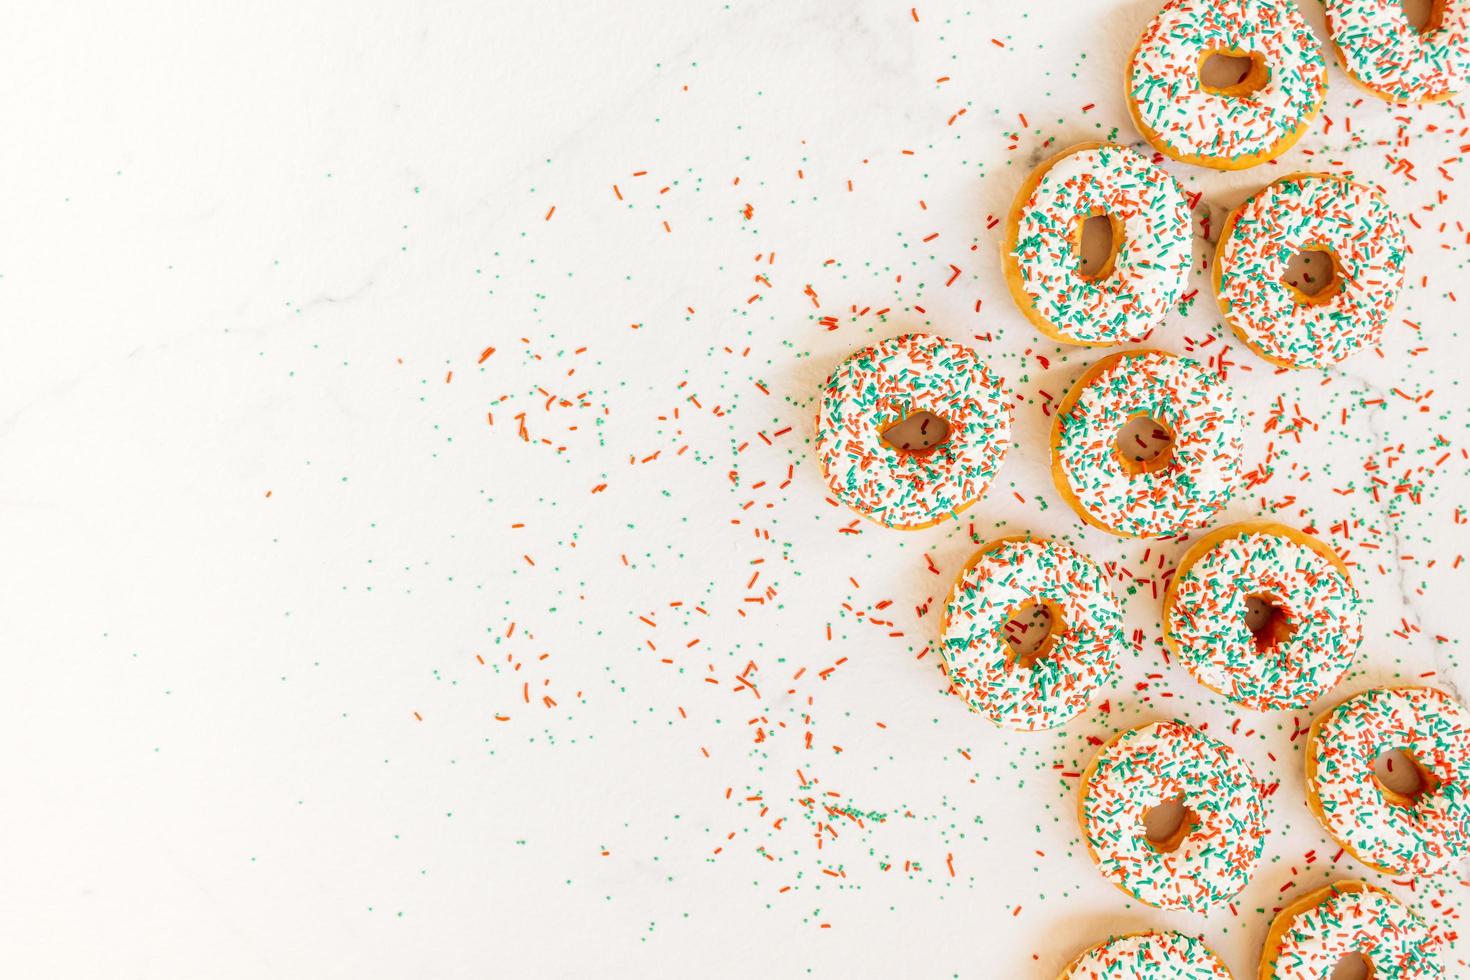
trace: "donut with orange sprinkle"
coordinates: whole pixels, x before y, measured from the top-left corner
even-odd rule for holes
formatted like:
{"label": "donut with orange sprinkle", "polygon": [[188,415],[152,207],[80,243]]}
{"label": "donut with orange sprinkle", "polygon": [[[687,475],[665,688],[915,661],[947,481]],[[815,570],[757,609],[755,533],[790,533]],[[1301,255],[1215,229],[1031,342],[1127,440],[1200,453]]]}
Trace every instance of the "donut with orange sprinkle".
{"label": "donut with orange sprinkle", "polygon": [[[1041,163],[1021,187],[1008,218],[1002,255],[1007,284],[1019,308],[1043,334],[1060,341],[1092,347],[1141,342],[1163,319],[1184,288],[1192,258],[1190,213],[1181,186],[1166,172],[1132,149],[1114,144],[1084,142]],[[1096,268],[1084,273],[1081,256],[1083,226],[1089,218],[1106,218],[1111,233],[1107,258]]]}
{"label": "donut with orange sprinkle", "polygon": [[[1443,691],[1421,687],[1370,690],[1350,698],[1320,715],[1309,728],[1305,750],[1308,806],[1330,835],[1362,862],[1385,873],[1397,875],[1434,875],[1451,869],[1470,852],[1470,711]],[[1418,788],[1410,792],[1388,787],[1374,771],[1377,758],[1392,749],[1408,753]]]}
{"label": "donut with orange sprinkle", "polygon": [[1349,78],[1378,97],[1396,103],[1442,102],[1462,90],[1470,73],[1470,3],[1465,0],[1431,0],[1426,22],[1417,27],[1408,20],[1404,0],[1326,0],[1326,16],[1331,42]]}
{"label": "donut with orange sprinkle", "polygon": [[1360,880],[1339,881],[1303,896],[1281,910],[1270,927],[1261,959],[1260,980],[1320,980],[1342,974],[1335,972],[1343,961],[1357,959],[1363,976],[1376,980],[1434,980],[1444,975],[1439,956],[1440,938],[1422,917],[1383,890]]}
{"label": "donut with orange sprinkle", "polygon": [[1195,678],[1205,686],[1252,710],[1284,710],[1304,707],[1333,686],[1351,665],[1363,635],[1361,601],[1342,560],[1331,548],[1302,531],[1270,522],[1257,521],[1230,525],[1210,532],[1189,548],[1166,587],[1164,599],[1164,640]]}
{"label": "donut with orange sprinkle", "polygon": [[[982,496],[999,469],[1010,444],[1011,407],[1002,383],[973,349],[938,336],[910,332],[853,353],[833,370],[823,387],[816,422],[816,453],[824,476],[834,496],[860,514],[890,528],[910,530],[928,527],[959,513]],[[883,436],[892,427],[922,412],[939,418],[947,431],[942,441],[915,450],[892,444]]]}
{"label": "donut with orange sprinkle", "polygon": [[[941,648],[952,683],[970,708],[1000,725],[1023,731],[1058,727],[1084,710],[1100,687],[1115,675],[1117,653],[1123,643],[1121,611],[1101,568],[1079,552],[1061,543],[1016,537],[991,542],[974,555],[958,577],[946,603],[941,624]],[[1025,634],[1044,629],[1041,641],[1020,652]]]}
{"label": "donut with orange sprinkle", "polygon": [[[1088,524],[1127,537],[1166,535],[1205,524],[1229,499],[1238,481],[1243,450],[1243,422],[1230,390],[1217,373],[1193,360],[1158,350],[1139,349],[1109,355],[1086,370],[1062,401],[1054,417],[1051,438],[1053,480],[1060,494]],[[1119,445],[1118,435],[1130,421],[1141,418],[1153,419],[1168,444],[1155,456],[1146,460]]]}
{"label": "donut with orange sprinkle", "polygon": [[1086,950],[1061,973],[1058,980],[1231,980],[1230,972],[1218,955],[1200,938],[1177,932],[1146,932],[1115,937]]}
{"label": "donut with orange sprinkle", "polygon": [[[1407,246],[1400,222],[1383,198],[1369,187],[1333,174],[1297,173],[1279,178],[1231,212],[1223,226],[1212,268],[1212,281],[1221,312],[1232,329],[1253,351],[1277,366],[1295,368],[1327,366],[1377,344],[1402,286]],[[1289,278],[1289,262],[1302,251],[1319,253],[1328,269],[1309,291]]]}
{"label": "donut with orange sprinkle", "polygon": [[[1290,148],[1305,132],[1325,101],[1328,71],[1315,35],[1293,0],[1168,0],[1140,37],[1128,62],[1126,86],[1130,111],[1140,133],[1162,153],[1181,162],[1224,170],[1242,169],[1263,163]],[[1205,64],[1216,55],[1241,59],[1243,71],[1212,84],[1204,76]]]}
{"label": "donut with orange sprinkle", "polygon": [[[1079,809],[1081,828],[1087,846],[1103,875],[1127,893],[1154,907],[1202,912],[1226,903],[1244,888],[1265,844],[1267,811],[1264,794],[1246,762],[1228,746],[1185,723],[1170,720],[1123,731],[1103,747],[1083,774]],[[1178,805],[1181,818],[1173,832],[1157,841],[1148,837],[1146,821],[1151,811],[1167,804]]]}

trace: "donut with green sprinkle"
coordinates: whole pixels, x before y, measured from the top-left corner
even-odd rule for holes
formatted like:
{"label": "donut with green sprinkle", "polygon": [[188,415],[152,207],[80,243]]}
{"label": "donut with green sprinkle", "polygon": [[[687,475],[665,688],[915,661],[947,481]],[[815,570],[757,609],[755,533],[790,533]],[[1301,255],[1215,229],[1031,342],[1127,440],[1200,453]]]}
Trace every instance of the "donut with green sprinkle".
{"label": "donut with green sprinkle", "polygon": [[[1322,714],[1311,724],[1305,749],[1308,806],[1331,836],[1363,863],[1393,875],[1432,875],[1448,870],[1470,852],[1470,711],[1440,689],[1408,687],[1370,690],[1349,699]],[[1378,756],[1394,749],[1408,754],[1419,786],[1411,794],[1384,784],[1374,770]]]}
{"label": "donut with green sprinkle", "polygon": [[1444,975],[1438,954],[1440,939],[1422,918],[1387,892],[1359,880],[1339,881],[1309,894],[1282,909],[1271,925],[1262,954],[1260,980],[1320,980],[1331,977],[1342,960],[1357,957],[1372,980],[1434,980]]}
{"label": "donut with green sprinkle", "polygon": [[[1249,168],[1281,154],[1298,140],[1322,106],[1327,86],[1326,65],[1315,36],[1293,0],[1169,0],[1146,28],[1132,54],[1127,69],[1128,106],[1139,131],[1157,150],[1178,161],[1225,170]],[[1217,55],[1246,59],[1238,76],[1226,77],[1220,85],[1208,84],[1201,74],[1207,60]]]}
{"label": "donut with green sprinkle", "polygon": [[[1120,609],[1101,569],[1087,557],[1064,544],[1021,537],[993,541],[974,555],[958,577],[944,608],[941,625],[941,648],[951,680],[970,708],[1002,726],[1028,731],[1057,727],[1085,709],[1098,689],[1115,675],[1117,652],[1123,644]],[[1020,641],[1029,631],[1045,629],[1042,641],[1019,655]]]}
{"label": "donut with green sprinkle", "polygon": [[[1195,678],[1205,686],[1252,710],[1302,709],[1334,685],[1352,663],[1363,634],[1361,603],[1344,563],[1329,547],[1299,530],[1267,522],[1248,522],[1217,529],[1196,542],[1183,556],[1164,596],[1164,640]],[[1254,630],[1247,621],[1254,605],[1261,621]]]}
{"label": "donut with green sprinkle", "polygon": [[[926,528],[957,514],[981,497],[997,472],[1010,445],[1011,408],[1003,385],[974,350],[940,336],[905,333],[854,353],[835,368],[823,387],[816,423],[816,453],[833,496],[862,515],[892,529]],[[892,444],[883,437],[887,429],[921,412],[941,418],[947,434],[940,443],[913,450]]]}
{"label": "donut with green sprinkle", "polygon": [[1399,103],[1442,102],[1463,89],[1470,74],[1470,3],[1465,0],[1433,0],[1426,23],[1418,29],[1407,18],[1404,0],[1326,0],[1326,16],[1331,41],[1347,74],[1357,83],[1380,98]]}
{"label": "donut with green sprinkle", "polygon": [[[1086,143],[1072,148],[1040,164],[1021,188],[1009,216],[1002,256],[1008,286],[1019,307],[1043,334],[1066,343],[1100,346],[1141,341],[1160,322],[1182,292],[1192,258],[1190,213],[1181,188],[1171,176],[1134,151],[1114,144]],[[1107,217],[1113,231],[1109,257],[1093,272],[1082,273],[1080,247],[1083,224],[1090,217]]]}
{"label": "donut with green sprinkle", "polygon": [[[1204,524],[1227,502],[1239,478],[1243,448],[1242,419],[1229,388],[1215,372],[1193,360],[1158,350],[1142,349],[1108,355],[1088,369],[1073,386],[1054,415],[1051,437],[1052,473],[1057,490],[1087,523],[1124,537],[1167,535]],[[1125,424],[1139,417],[1156,421],[1156,434],[1168,442],[1162,451],[1148,460],[1119,445],[1118,437]]]}
{"label": "donut with green sprinkle", "polygon": [[1229,971],[1217,954],[1206,945],[1203,939],[1178,932],[1149,932],[1115,937],[1086,950],[1062,972],[1057,980],[1232,980]]}
{"label": "donut with green sprinkle", "polygon": [[[1231,212],[1223,226],[1211,276],[1221,312],[1236,334],[1258,354],[1277,366],[1296,368],[1326,366],[1377,344],[1403,284],[1406,241],[1398,218],[1378,193],[1345,177],[1300,172],[1279,178]],[[1312,283],[1288,281],[1288,262],[1301,251],[1324,253],[1329,271]]]}
{"label": "donut with green sprinkle", "polygon": [[[1184,723],[1175,721],[1150,724],[1120,733],[1102,748],[1083,776],[1079,809],[1082,834],[1103,875],[1123,890],[1151,906],[1203,913],[1228,901],[1243,889],[1264,847],[1267,813],[1264,794],[1246,762],[1225,744]],[[1148,838],[1144,819],[1153,809],[1174,800],[1183,806],[1183,817],[1174,833],[1158,841]]]}

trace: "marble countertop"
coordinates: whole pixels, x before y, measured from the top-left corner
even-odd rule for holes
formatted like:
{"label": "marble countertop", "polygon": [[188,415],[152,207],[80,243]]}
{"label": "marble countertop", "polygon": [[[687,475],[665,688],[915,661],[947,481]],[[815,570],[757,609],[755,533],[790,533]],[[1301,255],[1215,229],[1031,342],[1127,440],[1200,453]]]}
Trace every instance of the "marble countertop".
{"label": "marble countertop", "polygon": [[[887,2],[528,3],[82,6],[19,11],[3,42],[10,119],[0,257],[0,643],[7,760],[4,960],[21,975],[66,977],[903,976],[1050,979],[1082,948],[1118,932],[1174,927],[1205,936],[1239,977],[1251,976],[1273,910],[1340,876],[1378,881],[1452,933],[1466,904],[1466,873],[1397,884],[1341,855],[1304,807],[1300,732],[1313,712],[1247,713],[1210,694],[1162,653],[1158,593],[1188,541],[1123,541],[1085,528],[1052,489],[1045,450],[1050,408],[1097,352],[1044,341],[1015,309],[998,269],[999,225],[1022,178],[1044,156],[1081,139],[1139,143],[1123,102],[1123,63],[1155,0]],[[1460,105],[1396,108],[1361,95],[1334,64],[1323,119],[1280,161],[1233,175],[1167,164],[1192,198],[1198,233],[1190,294],[1151,341],[1216,365],[1248,408],[1247,483],[1221,520],[1262,516],[1313,529],[1349,559],[1368,604],[1366,638],[1354,670],[1318,707],[1385,681],[1463,685],[1470,407],[1462,313],[1467,123]],[[810,448],[815,389],[853,349],[916,328],[975,345],[1015,392],[1015,444],[989,495],[958,521],[907,534],[863,524],[829,499]],[[1327,371],[1277,372],[1222,329],[1204,271],[1223,215],[1278,174],[1327,169],[1378,184],[1409,223],[1409,280],[1380,347]],[[949,696],[934,644],[943,596],[978,541],[1022,531],[1064,538],[1108,566],[1126,611],[1129,646],[1106,702],[1050,734],[1004,733]],[[1265,857],[1238,901],[1205,917],[1147,909],[1099,876],[1077,832],[1077,774],[1116,729],[1171,716],[1210,726],[1276,787]]]}

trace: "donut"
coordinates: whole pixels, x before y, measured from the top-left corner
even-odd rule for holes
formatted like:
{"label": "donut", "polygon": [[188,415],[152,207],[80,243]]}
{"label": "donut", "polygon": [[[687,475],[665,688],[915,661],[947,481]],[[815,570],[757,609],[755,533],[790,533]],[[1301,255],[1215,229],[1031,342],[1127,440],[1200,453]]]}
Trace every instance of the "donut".
{"label": "donut", "polygon": [[[1044,335],[1061,342],[1090,346],[1103,346],[1141,341],[1160,322],[1182,292],[1192,259],[1191,218],[1182,190],[1172,177],[1129,148],[1107,143],[1083,143],[1046,160],[1035,169],[1020,189],[1008,218],[1002,255],[1007,284],[1019,308]],[[1084,220],[1105,215],[1112,225],[1113,252],[1095,275],[1080,272],[1080,242]]]}
{"label": "donut", "polygon": [[1146,932],[1115,937],[1086,950],[1064,969],[1057,980],[1231,980],[1231,974],[1219,956],[1200,938],[1177,932]]}
{"label": "donut", "polygon": [[[1213,263],[1212,279],[1220,311],[1233,330],[1254,352],[1277,366],[1292,368],[1331,365],[1378,342],[1403,283],[1406,241],[1398,218],[1374,190],[1345,178],[1326,174],[1299,173],[1281,177],[1242,204],[1225,220]],[[1289,261],[1301,249],[1328,253],[1333,275],[1321,290],[1311,296],[1284,280]]]}
{"label": "donut", "polygon": [[[984,493],[1002,463],[1010,443],[1011,408],[1002,384],[974,350],[939,336],[905,333],[854,353],[835,368],[824,385],[816,421],[816,450],[823,474],[834,496],[863,516],[890,528],[917,529],[931,526],[971,505]],[[886,429],[921,411],[943,418],[948,427],[947,439],[918,452],[893,447],[882,437]]]}
{"label": "donut", "polygon": [[[1203,912],[1228,901],[1242,890],[1262,852],[1267,831],[1265,798],[1247,763],[1225,744],[1184,723],[1170,720],[1123,731],[1105,744],[1083,774],[1079,810],[1082,833],[1091,854],[1104,876],[1138,900],[1160,908]],[[1186,816],[1172,837],[1156,843],[1146,838],[1144,817],[1152,808],[1181,797]]]}
{"label": "donut", "polygon": [[[1450,869],[1470,848],[1470,712],[1446,693],[1429,687],[1374,689],[1355,696],[1322,713],[1310,726],[1305,749],[1308,805],[1323,827],[1341,846],[1371,868],[1393,875],[1433,875]],[[1414,798],[1385,787],[1374,774],[1374,762],[1382,751],[1401,748],[1412,757],[1426,791]]]}
{"label": "donut", "polygon": [[[1292,0],[1169,0],[1144,30],[1127,66],[1127,104],[1139,132],[1160,152],[1182,162],[1223,170],[1246,169],[1283,153],[1301,137],[1322,106],[1327,86],[1326,65],[1315,36]],[[1251,65],[1239,82],[1225,87],[1208,86],[1201,77],[1202,65],[1215,54],[1250,59]]]}
{"label": "donut", "polygon": [[[1087,523],[1123,537],[1166,535],[1203,524],[1227,502],[1240,474],[1243,451],[1242,420],[1229,389],[1217,374],[1193,360],[1159,350],[1139,349],[1108,355],[1089,368],[1072,387],[1055,412],[1051,434],[1052,477],[1060,494]],[[1126,422],[1139,417],[1153,418],[1167,430],[1172,442],[1156,458],[1144,461],[1120,451],[1116,437]]]}
{"label": "donut", "polygon": [[[1330,547],[1301,531],[1278,524],[1260,521],[1229,525],[1206,534],[1184,554],[1164,594],[1164,641],[1200,684],[1252,710],[1301,709],[1331,688],[1351,665],[1363,635],[1361,602],[1344,563]],[[1264,600],[1271,612],[1261,630],[1253,633],[1246,623],[1247,598]]]}
{"label": "donut", "polygon": [[1463,0],[1434,0],[1424,31],[1416,30],[1407,20],[1403,0],[1326,0],[1326,16],[1331,43],[1347,75],[1356,83],[1382,99],[1398,103],[1442,102],[1463,89],[1470,72],[1470,4]]}
{"label": "donut", "polygon": [[1282,909],[1272,922],[1262,954],[1258,980],[1320,980],[1332,977],[1337,966],[1345,957],[1358,956],[1368,968],[1363,975],[1376,980],[1432,980],[1443,975],[1437,952],[1438,941],[1422,918],[1385,891],[1361,881],[1346,880],[1318,889]]}
{"label": "donut", "polygon": [[[1084,710],[1099,687],[1115,675],[1117,650],[1123,645],[1120,609],[1101,569],[1083,554],[1059,542],[1010,537],[988,543],[973,556],[956,579],[941,618],[941,648],[951,681],[969,707],[998,725],[1025,731],[1058,727]],[[1016,617],[1041,608],[1047,609],[1051,631],[1034,654],[1019,658],[1006,639],[1008,631],[1017,627]]]}

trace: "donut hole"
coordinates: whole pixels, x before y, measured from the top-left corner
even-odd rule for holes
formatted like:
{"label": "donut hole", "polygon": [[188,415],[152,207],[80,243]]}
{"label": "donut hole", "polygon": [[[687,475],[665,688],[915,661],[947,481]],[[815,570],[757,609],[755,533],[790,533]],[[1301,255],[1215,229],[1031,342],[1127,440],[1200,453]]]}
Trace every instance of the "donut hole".
{"label": "donut hole", "polygon": [[882,430],[880,438],[899,453],[918,456],[927,455],[948,440],[952,428],[944,418],[925,410],[913,413],[888,426]]}
{"label": "donut hole", "polygon": [[1413,809],[1438,788],[1440,781],[1420,763],[1409,749],[1390,749],[1375,758],[1373,766],[1374,776],[1384,797],[1390,804]]}
{"label": "donut hole", "polygon": [[1067,630],[1059,607],[1049,600],[1032,598],[1009,610],[1003,632],[1005,641],[1008,646],[1007,664],[1027,668],[1050,655],[1058,637]]}
{"label": "donut hole", "polygon": [[1182,793],[1146,810],[1142,818],[1145,838],[1154,849],[1161,853],[1173,853],[1199,824],[1198,816],[1185,805]]}
{"label": "donut hole", "polygon": [[1343,955],[1337,962],[1329,976],[1329,980],[1372,980],[1374,973],[1371,962],[1364,954],[1354,951]]}
{"label": "donut hole", "polygon": [[1079,222],[1074,241],[1078,263],[1077,276],[1088,281],[1104,280],[1112,274],[1122,242],[1123,224],[1120,218],[1102,210],[1094,210]]}
{"label": "donut hole", "polygon": [[1421,34],[1430,34],[1443,28],[1447,0],[1401,0],[1406,18],[1411,28]]}
{"label": "donut hole", "polygon": [[1167,424],[1146,414],[1138,414],[1129,418],[1120,428],[1115,438],[1115,451],[1125,471],[1134,475],[1162,470],[1172,462],[1175,433]]}
{"label": "donut hole", "polygon": [[1235,49],[1216,49],[1202,53],[1199,65],[1199,83],[1202,90],[1213,94],[1235,98],[1245,98],[1265,88],[1270,79],[1269,68],[1262,54]]}
{"label": "donut hole", "polygon": [[1298,304],[1319,305],[1329,302],[1342,288],[1342,280],[1338,258],[1331,249],[1320,245],[1306,245],[1291,255],[1280,281],[1292,289]]}
{"label": "donut hole", "polygon": [[1294,630],[1294,624],[1278,598],[1266,593],[1258,593],[1245,597],[1245,624],[1254,637],[1256,652],[1263,655],[1270,653],[1281,643],[1290,638]]}

